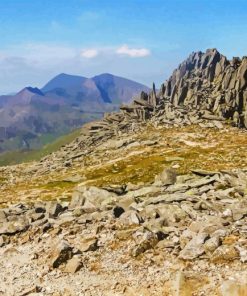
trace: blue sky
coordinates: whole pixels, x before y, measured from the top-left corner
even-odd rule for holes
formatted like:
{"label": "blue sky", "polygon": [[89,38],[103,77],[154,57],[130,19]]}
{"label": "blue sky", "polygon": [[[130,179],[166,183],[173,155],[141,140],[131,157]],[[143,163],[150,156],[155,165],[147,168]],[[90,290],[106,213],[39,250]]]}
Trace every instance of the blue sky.
{"label": "blue sky", "polygon": [[171,73],[174,68],[193,51],[216,47],[220,52],[228,57],[247,55],[247,0],[114,0],[1,0],[0,5],[0,94],[16,91],[27,85],[42,87],[51,77],[62,72],[81,75],[89,77],[106,72],[137,80],[150,86],[153,80],[159,86]]}

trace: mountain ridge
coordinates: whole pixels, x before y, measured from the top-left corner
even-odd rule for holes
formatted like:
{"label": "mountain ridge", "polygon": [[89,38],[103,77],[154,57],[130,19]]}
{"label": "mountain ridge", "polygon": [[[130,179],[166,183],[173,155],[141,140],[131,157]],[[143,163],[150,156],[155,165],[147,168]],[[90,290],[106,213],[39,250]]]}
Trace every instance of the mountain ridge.
{"label": "mountain ridge", "polygon": [[[20,291],[20,277],[24,288],[21,295],[39,291],[62,295],[69,290],[68,296],[84,293],[88,295],[156,295],[244,295],[247,290],[246,272],[247,254],[246,236],[247,208],[247,149],[246,110],[247,62],[245,58],[228,61],[214,49],[206,52],[194,53],[178,67],[157,92],[154,84],[150,93],[144,92],[134,98],[132,103],[121,106],[120,111],[106,113],[103,119],[83,125],[74,140],[42,158],[40,161],[12,166],[0,167],[0,199],[4,208],[0,213],[0,243],[6,256],[0,256],[0,271],[4,274],[11,261],[12,270],[5,275],[6,292],[12,286],[14,291]],[[37,285],[30,289],[38,273],[43,279],[38,278]],[[32,260],[19,260],[20,254]],[[28,275],[23,284],[23,269]]]}
{"label": "mountain ridge", "polygon": [[[196,125],[202,128],[210,128],[223,129],[225,123],[240,128],[247,128],[247,58],[234,58],[230,61],[215,49],[209,49],[204,53],[200,51],[193,53],[174,70],[172,74],[161,86],[158,92],[154,86],[150,93],[141,92],[139,96],[135,96],[131,104],[122,104],[120,108],[120,112],[112,112],[105,114],[104,118],[96,122],[92,122],[84,125],[80,136],[72,143],[67,147],[63,153],[64,161],[72,156],[70,154],[81,154],[81,150],[86,149],[92,145],[99,144],[119,134],[129,134],[136,130],[145,129],[150,124],[155,127],[159,126],[163,128],[180,127]],[[60,160],[59,151],[51,156],[47,156],[45,161],[55,163],[57,156]],[[73,147],[73,153],[70,148]]]}
{"label": "mountain ridge", "polygon": [[41,138],[46,135],[56,137],[68,132],[73,128],[77,128],[84,123],[103,116],[103,113],[118,109],[121,103],[143,90],[149,90],[146,86],[121,77],[114,78],[115,76],[111,74],[105,74],[96,76],[97,84],[93,78],[88,78],[81,76],[62,73],[53,78],[41,89],[29,86],[24,88],[14,95],[0,96],[0,110],[1,114],[0,123],[0,141],[0,152],[11,150],[33,148],[37,149],[43,145]]}

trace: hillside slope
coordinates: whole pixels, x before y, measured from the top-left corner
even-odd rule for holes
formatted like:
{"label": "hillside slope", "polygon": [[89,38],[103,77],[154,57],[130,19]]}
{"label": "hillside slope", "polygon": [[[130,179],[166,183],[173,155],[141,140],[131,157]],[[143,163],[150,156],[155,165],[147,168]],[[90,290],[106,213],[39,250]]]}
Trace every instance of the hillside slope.
{"label": "hillside slope", "polygon": [[[209,50],[205,53],[194,53],[178,68],[157,93],[155,88],[149,93],[142,92],[131,104],[122,106],[121,111],[106,114],[102,120],[85,124],[75,140],[37,162],[0,168],[0,200],[3,208],[0,212],[0,262],[1,289],[4,295],[27,295],[31,293],[53,295],[152,295],[156,296],[201,295],[245,295],[247,290],[247,238],[246,234],[247,212],[247,133],[245,121],[246,103],[246,78],[245,59],[238,59],[238,65],[234,66],[215,50]],[[232,83],[227,84],[230,70]],[[216,71],[224,63],[222,72]],[[234,97],[227,99],[232,92]]]}

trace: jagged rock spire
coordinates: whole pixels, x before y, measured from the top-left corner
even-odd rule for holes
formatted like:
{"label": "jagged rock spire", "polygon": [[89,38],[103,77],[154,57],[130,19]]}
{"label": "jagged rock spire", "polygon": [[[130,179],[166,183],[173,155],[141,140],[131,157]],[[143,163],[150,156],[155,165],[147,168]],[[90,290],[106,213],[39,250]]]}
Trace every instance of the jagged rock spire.
{"label": "jagged rock spire", "polygon": [[218,49],[209,49],[204,53],[200,51],[194,52],[174,70],[169,79],[162,84],[159,93],[157,94],[154,82],[150,94],[142,93],[139,98],[135,99],[130,108],[125,107],[125,111],[130,112],[134,112],[135,116],[141,119],[147,119],[155,115],[155,110],[160,109],[159,105],[168,103],[175,107],[183,106],[189,110],[200,110],[209,112],[216,116],[233,120],[238,127],[247,127],[247,57],[239,58],[235,57],[230,61],[216,50]]}

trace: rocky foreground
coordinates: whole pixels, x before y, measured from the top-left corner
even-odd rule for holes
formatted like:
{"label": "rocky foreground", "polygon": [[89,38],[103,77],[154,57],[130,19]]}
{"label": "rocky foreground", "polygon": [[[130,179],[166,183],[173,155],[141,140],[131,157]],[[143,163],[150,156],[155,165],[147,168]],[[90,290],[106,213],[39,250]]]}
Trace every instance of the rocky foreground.
{"label": "rocky foreground", "polygon": [[205,53],[193,53],[173,74],[157,94],[154,86],[150,94],[141,93],[130,105],[122,107],[120,112],[108,114],[101,121],[88,124],[82,128],[81,135],[70,144],[37,162],[1,168],[0,173],[0,289],[2,295],[165,295],[178,296],[201,295],[242,296],[247,294],[247,161],[246,102],[247,68],[246,58],[229,61],[215,50],[210,50]]}
{"label": "rocky foreground", "polygon": [[207,295],[246,295],[247,287],[247,230],[246,226],[247,218],[247,170],[212,172],[196,170],[191,174],[177,176],[173,169],[165,169],[150,185],[113,186],[102,189],[92,186],[78,186],[74,192],[71,202],[58,203],[54,201],[39,203],[32,205],[17,204],[0,210],[0,253],[1,295]]}

